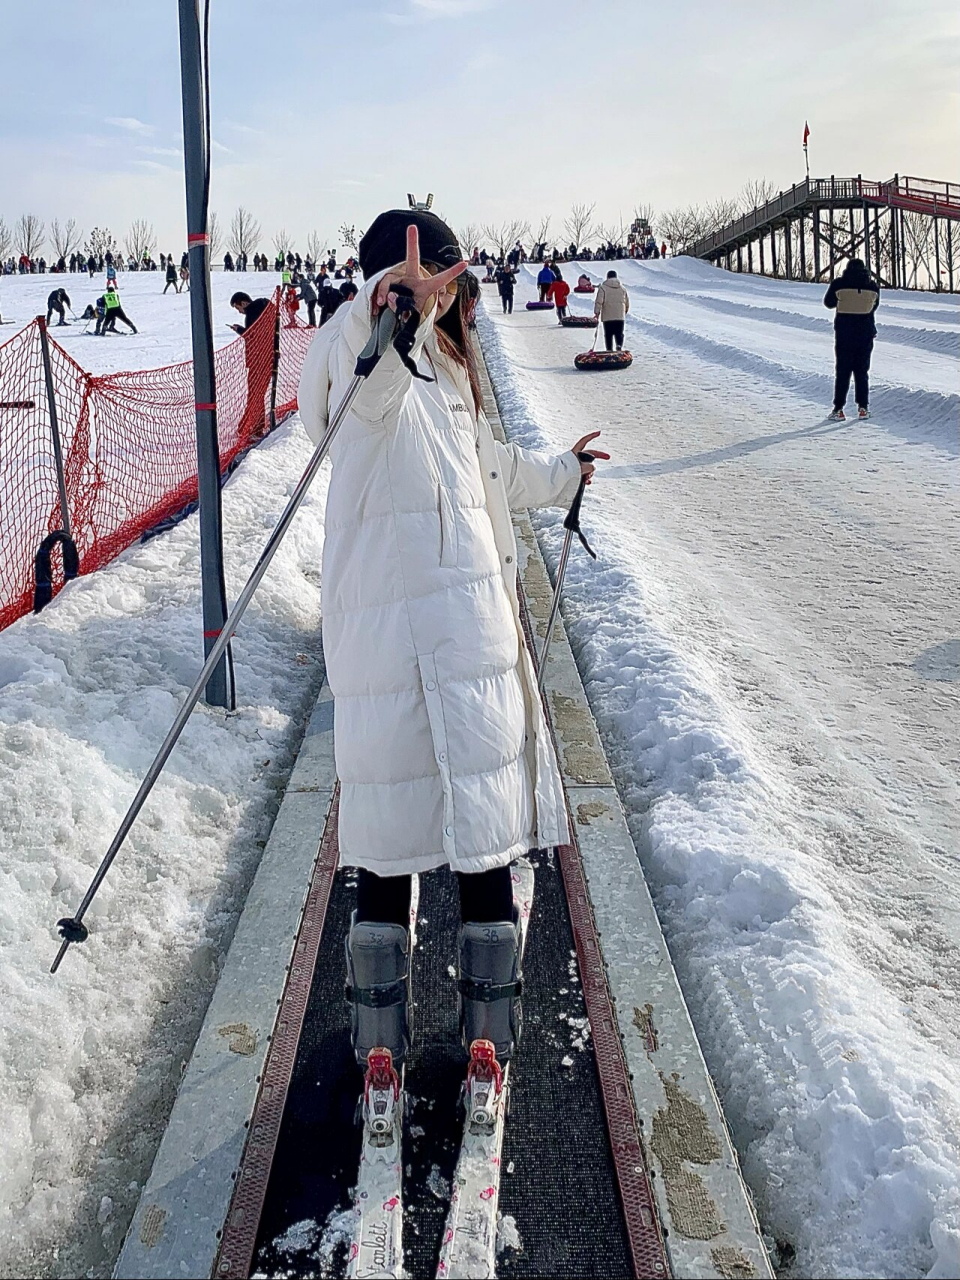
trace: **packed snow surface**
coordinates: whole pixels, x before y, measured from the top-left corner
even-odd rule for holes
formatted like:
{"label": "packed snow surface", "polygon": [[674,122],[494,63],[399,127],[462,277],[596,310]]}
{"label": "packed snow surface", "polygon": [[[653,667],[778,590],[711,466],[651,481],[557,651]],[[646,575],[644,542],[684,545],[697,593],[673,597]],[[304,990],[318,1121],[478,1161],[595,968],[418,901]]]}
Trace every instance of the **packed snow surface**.
{"label": "packed snow surface", "polygon": [[[57,947],[56,920],[72,915],[202,661],[197,519],[127,551],[107,567],[68,586],[44,611],[0,632],[0,1090],[0,1275],[109,1275],[258,860],[321,676],[318,641],[321,516],[326,478],[320,476],[267,574],[234,642],[239,711],[232,717],[200,705],[88,914],[89,942],[71,949],[56,978],[47,972]],[[223,500],[228,592],[235,599],[312,452],[295,418],[249,454],[225,486]],[[87,369],[152,367],[189,354],[188,298],[160,295],[161,275],[121,276],[123,303],[142,333],[127,340],[84,338],[76,326],[53,332]],[[58,277],[5,278],[1,283],[4,316],[25,322],[40,310]],[[231,289],[266,293],[275,276],[214,277],[215,314],[225,340]],[[68,276],[62,279],[77,311],[103,284]]]}
{"label": "packed snow surface", "polygon": [[[780,1273],[793,1277],[950,1276],[960,1275],[960,856],[957,849],[960,523],[957,519],[960,315],[955,297],[884,292],[872,371],[871,420],[827,423],[833,383],[832,316],[822,306],[823,287],[729,274],[692,260],[615,264],[632,300],[625,334],[634,364],[617,373],[577,373],[572,358],[592,341],[590,330],[561,330],[552,313],[526,313],[536,270],[521,271],[514,315],[503,316],[494,288],[485,285],[479,329],[509,435],[525,444],[558,452],[595,427],[611,457],[587,492],[582,521],[599,563],[574,548],[565,588],[565,617],[678,973],[767,1235],[780,1244]],[[554,567],[562,540],[561,513],[538,516],[541,541]],[[599,283],[609,263],[565,265],[570,284],[584,270]],[[594,297],[570,294],[573,314],[591,313]]]}

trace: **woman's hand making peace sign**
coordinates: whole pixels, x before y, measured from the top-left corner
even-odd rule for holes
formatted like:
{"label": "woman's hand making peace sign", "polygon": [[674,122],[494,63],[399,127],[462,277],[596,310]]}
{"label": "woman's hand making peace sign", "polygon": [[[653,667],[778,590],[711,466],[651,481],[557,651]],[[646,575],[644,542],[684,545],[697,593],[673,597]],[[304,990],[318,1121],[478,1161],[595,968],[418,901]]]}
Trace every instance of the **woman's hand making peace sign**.
{"label": "woman's hand making peace sign", "polygon": [[374,300],[374,311],[376,315],[386,306],[396,311],[396,295],[390,293],[391,285],[399,283],[411,289],[417,311],[422,315],[426,314],[435,303],[438,294],[467,269],[467,262],[461,262],[435,275],[429,274],[420,264],[418,231],[416,225],[410,225],[407,230],[407,256],[403,267],[389,272],[383,276],[378,285]]}

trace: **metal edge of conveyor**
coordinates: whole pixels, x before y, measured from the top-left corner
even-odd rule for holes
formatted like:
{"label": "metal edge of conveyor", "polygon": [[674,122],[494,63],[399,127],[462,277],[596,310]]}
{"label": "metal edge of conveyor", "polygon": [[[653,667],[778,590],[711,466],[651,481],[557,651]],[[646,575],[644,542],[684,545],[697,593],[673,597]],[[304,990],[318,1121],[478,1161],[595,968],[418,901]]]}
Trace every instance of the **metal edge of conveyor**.
{"label": "metal edge of conveyor", "polygon": [[[558,618],[549,655],[545,690],[563,778],[643,1138],[643,1146],[673,1274],[686,1280],[743,1280],[774,1275],[749,1192],[667,948],[562,620]],[[553,589],[529,517],[522,512],[515,516],[520,578],[537,647],[543,645]],[[507,438],[478,340],[476,347],[485,410],[497,437]]]}
{"label": "metal edge of conveyor", "polygon": [[152,1280],[167,1277],[208,1277],[213,1270],[224,1224],[229,1211],[281,999],[291,970],[296,968],[294,952],[304,908],[336,784],[333,744],[333,697],[325,678],[279,809],[149,1175],[113,1272],[119,1280]]}

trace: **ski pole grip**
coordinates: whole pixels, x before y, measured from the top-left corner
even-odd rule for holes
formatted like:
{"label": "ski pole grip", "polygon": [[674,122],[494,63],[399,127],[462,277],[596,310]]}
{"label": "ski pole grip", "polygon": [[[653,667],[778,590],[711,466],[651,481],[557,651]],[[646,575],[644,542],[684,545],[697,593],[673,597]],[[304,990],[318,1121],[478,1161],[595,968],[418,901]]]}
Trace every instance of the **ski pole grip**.
{"label": "ski pole grip", "polygon": [[[586,485],[586,476],[582,475],[576,494],[563,524],[563,528],[576,533],[581,543],[590,555],[596,560],[596,555],[583,535],[580,525],[580,512]],[[595,459],[595,455],[583,450],[576,455],[581,462],[592,463]]]}
{"label": "ski pole grip", "polygon": [[[572,531],[579,532],[579,521],[580,511],[585,489],[586,477],[581,475],[580,483],[574,499],[564,522],[564,528]],[[576,455],[580,462],[590,463],[595,460],[595,455],[584,451]]]}
{"label": "ski pole grip", "polygon": [[355,376],[366,378],[371,374],[381,358],[392,342],[397,326],[397,317],[391,309],[384,307],[377,320],[366,345],[358,357],[355,369]]}

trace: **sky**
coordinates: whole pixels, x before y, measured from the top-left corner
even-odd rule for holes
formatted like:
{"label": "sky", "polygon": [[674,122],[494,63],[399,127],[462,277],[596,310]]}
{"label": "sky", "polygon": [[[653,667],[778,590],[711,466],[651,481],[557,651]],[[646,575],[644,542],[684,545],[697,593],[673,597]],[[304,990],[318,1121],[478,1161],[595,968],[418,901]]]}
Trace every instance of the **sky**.
{"label": "sky", "polygon": [[[803,178],[802,128],[808,120],[811,173],[884,179],[898,173],[960,182],[960,9],[940,0],[803,0],[733,0],[726,5],[690,0],[426,0],[211,0],[212,207],[225,225],[241,203],[261,222],[265,250],[282,227],[302,246],[310,230],[332,243],[343,221],[362,229],[384,208],[405,206],[407,192],[436,194],[435,208],[457,229],[520,217],[533,223],[551,217],[550,237],[559,240],[572,203],[596,204],[595,220],[613,224],[643,204],[661,210],[735,195],[745,181],[763,177],[783,189]],[[4,11],[4,71],[0,81],[0,217],[10,226],[23,213],[108,226],[121,243],[133,219],[146,218],[157,229],[157,251],[181,251],[185,235],[177,0],[46,0],[41,11],[22,3]]]}

